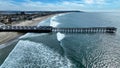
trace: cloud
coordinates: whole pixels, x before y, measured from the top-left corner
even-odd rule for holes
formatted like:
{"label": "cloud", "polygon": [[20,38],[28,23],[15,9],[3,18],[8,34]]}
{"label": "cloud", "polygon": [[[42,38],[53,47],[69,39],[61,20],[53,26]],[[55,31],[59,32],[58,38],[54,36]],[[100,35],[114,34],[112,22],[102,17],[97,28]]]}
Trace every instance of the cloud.
{"label": "cloud", "polygon": [[82,10],[80,11],[89,10],[93,11],[98,10],[110,10],[110,9],[114,10],[118,10],[120,9],[119,6],[120,8],[119,2],[120,4],[120,0],[113,0],[115,1],[111,0],[113,1],[109,0],[78,0],[80,1],[76,0],[61,0],[55,3],[47,2],[47,3],[37,0],[38,1],[28,0],[24,0],[21,2],[17,2],[17,0],[16,1],[14,0],[0,0],[0,10],[21,10],[25,11],[23,10],[28,11],[44,11],[51,10],[49,11],[54,10]]}
{"label": "cloud", "polygon": [[18,8],[19,7],[12,2],[14,1],[5,0],[7,1],[1,0],[0,3],[0,10],[6,10],[13,9],[13,10]]}
{"label": "cloud", "polygon": [[85,0],[85,3],[89,4],[93,4],[95,2],[92,0]]}
{"label": "cloud", "polygon": [[40,10],[38,11],[43,10],[43,11],[46,10],[76,10],[81,9],[84,5],[79,3],[66,1],[59,2],[54,4],[52,3],[45,3],[38,1],[25,0],[24,2],[16,2],[12,0],[5,1],[7,0],[2,0],[1,2],[0,0],[0,5],[3,5],[1,6],[0,6],[0,10],[29,10],[27,11],[35,10],[33,11],[37,10],[36,11]]}
{"label": "cloud", "polygon": [[105,4],[107,2],[104,0],[85,0],[85,3],[88,4]]}
{"label": "cloud", "polygon": [[99,4],[105,4],[107,2],[104,0],[96,0],[96,3]]}

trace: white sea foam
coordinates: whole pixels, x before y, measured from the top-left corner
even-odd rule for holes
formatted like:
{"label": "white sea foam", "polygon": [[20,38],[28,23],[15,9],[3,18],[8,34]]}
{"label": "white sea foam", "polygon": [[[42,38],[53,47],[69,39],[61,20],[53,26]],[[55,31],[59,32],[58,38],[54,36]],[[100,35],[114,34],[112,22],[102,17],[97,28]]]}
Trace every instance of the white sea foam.
{"label": "white sea foam", "polygon": [[66,15],[67,13],[63,14],[59,14],[55,16],[52,17],[50,21],[50,26],[57,27],[60,23],[57,21],[58,17]]}
{"label": "white sea foam", "polygon": [[50,21],[50,26],[55,27],[56,27],[61,23],[57,22],[57,15],[55,16],[53,16]]}
{"label": "white sea foam", "polygon": [[50,68],[71,68],[72,63],[71,63],[69,59],[66,58],[68,57],[64,57],[62,56],[57,52],[53,50],[44,44],[40,43],[36,43],[31,41],[21,41],[23,40],[19,41],[15,48],[14,48],[7,58],[1,66],[0,68],[47,68],[45,67]]}
{"label": "white sea foam", "polygon": [[40,36],[47,35],[47,33],[27,33],[24,35],[19,37],[19,39],[24,38],[33,37]]}
{"label": "white sea foam", "polygon": [[49,26],[50,24],[50,19],[52,18],[48,18],[48,19],[42,21],[37,25],[40,26]]}
{"label": "white sea foam", "polygon": [[[58,15],[59,16],[62,16],[66,14],[59,14],[51,18],[50,22],[50,26],[56,27],[60,24],[57,20]],[[60,41],[65,37],[65,34],[63,34],[59,32],[57,34],[57,40]]]}
{"label": "white sea foam", "polygon": [[63,14],[58,14],[58,16],[63,16],[67,14],[67,13]]}
{"label": "white sea foam", "polygon": [[60,41],[65,38],[65,34],[58,32],[57,35],[57,40]]}
{"label": "white sea foam", "polygon": [[50,26],[55,27],[57,27],[60,23],[56,21],[54,21],[52,20],[50,24]]}

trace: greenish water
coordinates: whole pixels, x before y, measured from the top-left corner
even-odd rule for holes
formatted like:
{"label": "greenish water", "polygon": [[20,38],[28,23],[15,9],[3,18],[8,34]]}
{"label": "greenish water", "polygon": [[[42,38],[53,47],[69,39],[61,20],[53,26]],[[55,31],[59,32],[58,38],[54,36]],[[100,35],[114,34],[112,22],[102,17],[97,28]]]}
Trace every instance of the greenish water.
{"label": "greenish water", "polygon": [[[105,27],[109,26],[116,27],[117,29],[117,33],[112,34],[106,33],[100,33],[74,34],[75,33],[69,34],[59,33],[55,33],[43,34],[45,33],[40,34],[32,33],[28,33],[25,35],[19,38],[20,39],[16,45],[15,47],[1,66],[1,68],[119,68],[120,66],[120,29],[120,13],[68,13],[66,14],[60,14],[46,20],[40,23],[39,26],[42,25],[49,25],[55,27]],[[9,47],[5,49],[9,50]]]}

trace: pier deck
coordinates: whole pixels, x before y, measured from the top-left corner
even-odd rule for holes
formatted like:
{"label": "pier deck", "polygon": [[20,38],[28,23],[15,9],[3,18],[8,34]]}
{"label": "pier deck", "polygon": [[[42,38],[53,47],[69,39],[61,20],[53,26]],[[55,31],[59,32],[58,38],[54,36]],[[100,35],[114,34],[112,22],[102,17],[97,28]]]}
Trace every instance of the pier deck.
{"label": "pier deck", "polygon": [[95,27],[81,28],[56,28],[49,26],[38,26],[40,27],[34,26],[0,26],[0,32],[29,32],[42,33],[56,32],[67,33],[115,33],[117,30],[117,28],[113,27]]}

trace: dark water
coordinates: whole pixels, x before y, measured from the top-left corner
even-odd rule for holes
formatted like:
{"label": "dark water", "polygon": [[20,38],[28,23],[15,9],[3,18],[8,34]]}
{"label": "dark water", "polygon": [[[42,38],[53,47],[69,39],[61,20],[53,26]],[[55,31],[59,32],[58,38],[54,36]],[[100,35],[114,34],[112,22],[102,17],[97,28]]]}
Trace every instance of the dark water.
{"label": "dark water", "polygon": [[118,28],[117,33],[113,34],[105,33],[99,33],[81,34],[67,34],[57,33],[41,34],[29,33],[19,38],[20,40],[12,51],[4,62],[1,66],[1,68],[119,68],[120,66],[120,29],[120,14],[118,13],[70,13],[66,14],[61,14],[48,19],[40,23],[39,26],[42,25],[49,25],[55,27],[91,27],[110,26]]}
{"label": "dark water", "polygon": [[79,68],[80,62],[84,67],[89,68],[119,68],[120,66],[120,41],[120,33],[119,35],[120,22],[119,17],[120,19],[120,14],[118,13],[74,13],[74,16],[73,14],[69,14],[63,17],[60,17],[58,21],[61,22],[58,27],[84,27],[107,26],[113,26],[118,28],[118,33],[114,34],[65,34],[65,38],[60,41],[62,44],[66,53],[66,56],[74,62],[75,62],[75,66],[76,64],[78,68]]}

